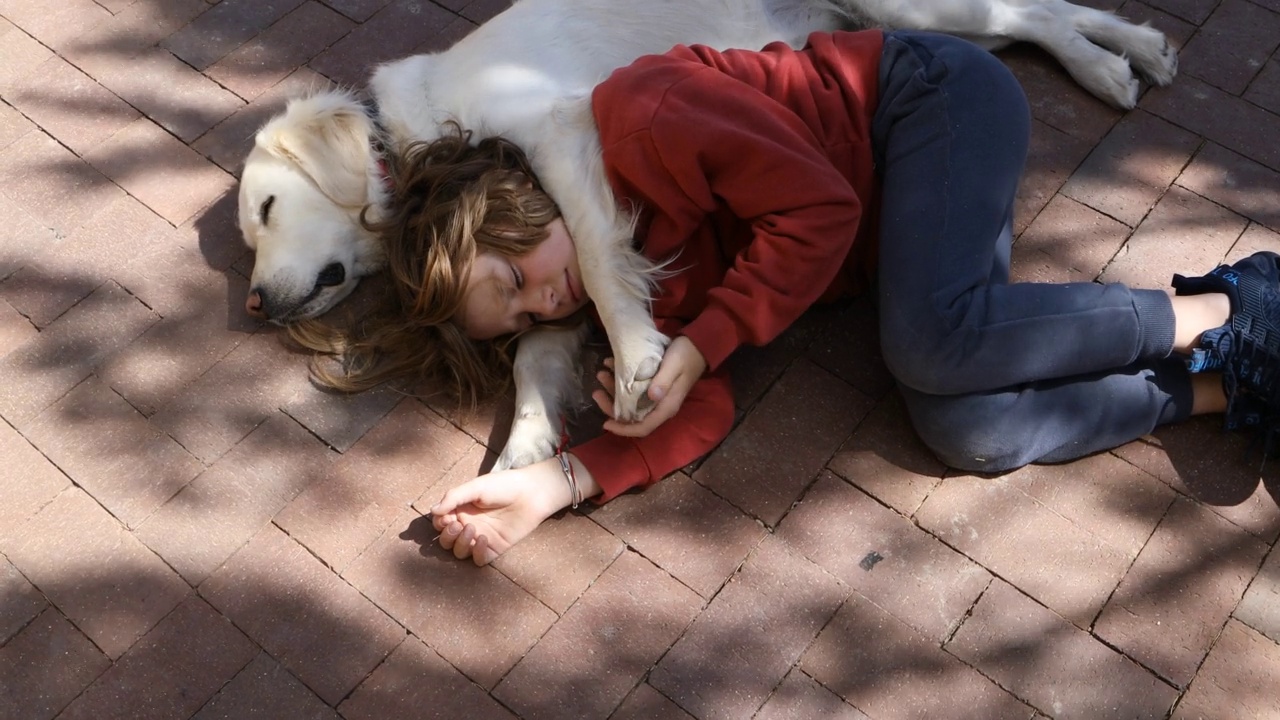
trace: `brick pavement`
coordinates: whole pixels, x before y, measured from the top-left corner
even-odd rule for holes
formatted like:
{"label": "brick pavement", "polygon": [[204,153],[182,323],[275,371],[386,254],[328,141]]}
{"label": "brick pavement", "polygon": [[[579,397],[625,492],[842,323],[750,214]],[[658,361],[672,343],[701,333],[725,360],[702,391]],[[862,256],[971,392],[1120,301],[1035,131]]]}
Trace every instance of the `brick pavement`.
{"label": "brick pavement", "polygon": [[[292,93],[330,83],[360,83],[371,62],[444,47],[505,7],[502,0],[0,0],[0,545],[0,718],[384,718],[388,717],[603,718],[1280,718],[1280,523],[1274,466],[1262,481],[1242,438],[1222,436],[1211,421],[1189,423],[1079,462],[985,478],[947,471],[915,441],[876,350],[873,313],[865,301],[813,312],[776,344],[734,358],[740,421],[733,435],[704,462],[646,492],[552,520],[492,567],[478,570],[440,553],[422,513],[442,492],[491,463],[511,408],[500,400],[471,413],[382,391],[343,399],[308,386],[300,357],[240,310],[251,262],[234,226],[235,177],[254,129]],[[1018,200],[1014,273],[1023,279],[1156,283],[1264,248],[1280,249],[1280,2],[1271,0],[1100,0],[1100,4],[1162,28],[1182,50],[1179,79],[1122,114],[1084,94],[1039,50],[1017,47],[1001,54],[1027,87],[1035,118],[1030,166]]]}

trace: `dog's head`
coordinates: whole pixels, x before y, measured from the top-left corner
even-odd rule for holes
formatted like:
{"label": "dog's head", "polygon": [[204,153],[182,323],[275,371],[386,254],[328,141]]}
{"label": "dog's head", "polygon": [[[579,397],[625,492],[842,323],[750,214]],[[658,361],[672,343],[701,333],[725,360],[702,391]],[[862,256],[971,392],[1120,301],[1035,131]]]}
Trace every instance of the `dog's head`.
{"label": "dog's head", "polygon": [[238,197],[239,224],[247,245],[257,252],[246,307],[250,314],[283,324],[320,315],[353,291],[360,278],[375,271],[385,260],[377,238],[360,226],[360,211],[368,204],[381,205],[385,200],[378,160],[372,148],[373,123],[353,96],[339,92],[327,92],[289,102],[285,112],[262,127],[245,162]]}

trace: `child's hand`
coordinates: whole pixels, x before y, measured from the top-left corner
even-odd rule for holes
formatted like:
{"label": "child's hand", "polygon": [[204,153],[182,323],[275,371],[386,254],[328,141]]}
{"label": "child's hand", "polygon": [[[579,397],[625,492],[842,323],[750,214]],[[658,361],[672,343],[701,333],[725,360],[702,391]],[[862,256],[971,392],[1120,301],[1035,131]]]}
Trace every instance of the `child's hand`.
{"label": "child's hand", "polygon": [[648,393],[655,406],[641,421],[633,423],[622,423],[612,418],[612,398],[609,391],[615,386],[612,371],[612,359],[605,360],[606,369],[596,375],[603,387],[593,392],[592,397],[603,412],[611,417],[602,426],[607,432],[629,437],[645,437],[677,413],[689,391],[706,370],[706,361],[700,352],[686,336],[677,336],[667,348],[658,371],[651,382]]}
{"label": "child's hand", "polygon": [[553,458],[523,468],[497,472],[478,477],[447,492],[431,510],[433,526],[440,532],[439,541],[442,548],[452,550],[456,558],[463,559],[470,557],[477,566],[487,565],[530,533],[548,517],[570,504],[568,486],[557,460]]}

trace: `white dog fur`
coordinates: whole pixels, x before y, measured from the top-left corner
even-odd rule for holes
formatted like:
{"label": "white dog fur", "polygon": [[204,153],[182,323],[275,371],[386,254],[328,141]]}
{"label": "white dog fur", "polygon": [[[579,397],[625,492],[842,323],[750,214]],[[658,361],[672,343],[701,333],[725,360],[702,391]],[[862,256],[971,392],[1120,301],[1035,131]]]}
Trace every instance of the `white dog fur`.
{"label": "white dog fur", "polygon": [[[593,85],[643,54],[663,52],[678,43],[755,49],[778,39],[800,48],[809,32],[861,26],[931,30],[960,35],[992,49],[1014,41],[1031,41],[1053,54],[1082,86],[1112,105],[1130,109],[1137,102],[1138,76],[1159,85],[1170,83],[1176,71],[1176,55],[1160,32],[1102,11],[1055,0],[521,0],[445,51],[411,57],[377,67],[370,83],[382,130],[352,93],[332,90],[292,101],[259,131],[240,180],[239,221],[247,244],[257,251],[247,308],[281,324],[319,315],[348,295],[361,278],[378,270],[384,260],[376,238],[362,228],[357,217],[366,205],[375,218],[387,201],[376,144],[393,147],[438,136],[443,122],[454,119],[478,138],[501,134],[525,149],[541,182],[558,204],[577,247],[585,290],[595,303],[611,342],[616,368],[615,411],[622,418],[640,418],[647,381],[655,373],[668,340],[656,330],[648,311],[649,265],[631,249],[629,218],[617,207],[605,176],[588,96]],[[577,391],[582,330],[539,329],[520,338],[515,362],[516,416],[497,468],[518,467],[549,457],[555,450],[563,409]]]}

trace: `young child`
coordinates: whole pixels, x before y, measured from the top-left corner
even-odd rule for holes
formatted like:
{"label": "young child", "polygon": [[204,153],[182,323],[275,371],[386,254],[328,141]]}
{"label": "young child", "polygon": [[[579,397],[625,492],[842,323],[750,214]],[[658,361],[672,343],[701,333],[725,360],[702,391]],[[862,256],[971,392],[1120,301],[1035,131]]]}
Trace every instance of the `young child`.
{"label": "young child", "polygon": [[[1017,81],[996,58],[965,41],[932,33],[816,33],[801,52],[776,43],[757,53],[681,46],[613,73],[591,96],[609,178],[618,201],[639,210],[636,239],[646,256],[678,271],[662,280],[652,308],[660,329],[674,338],[650,391],[656,410],[636,426],[609,421],[604,435],[533,466],[482,476],[450,491],[431,509],[442,547],[486,565],[556,512],[586,497],[600,502],[660,479],[714,448],[730,431],[734,408],[723,363],[740,344],[767,344],[813,305],[875,288],[883,353],[921,438],[946,464],[969,471],[999,472],[1034,462],[1062,462],[1114,447],[1194,414],[1225,411],[1227,427],[1269,422],[1280,404],[1273,389],[1280,341],[1280,256],[1264,252],[1199,278],[1174,278],[1176,292],[1092,283],[1008,283],[1014,198],[1027,151],[1030,111]],[[572,239],[515,148],[495,139],[470,149],[462,134],[414,151],[400,174],[399,213],[382,226],[399,295],[354,348],[352,375],[327,379],[338,387],[359,388],[402,374],[445,376],[465,393],[492,388],[507,342],[535,323],[577,322],[587,304]],[[608,390],[596,390],[595,400],[608,413]]]}

